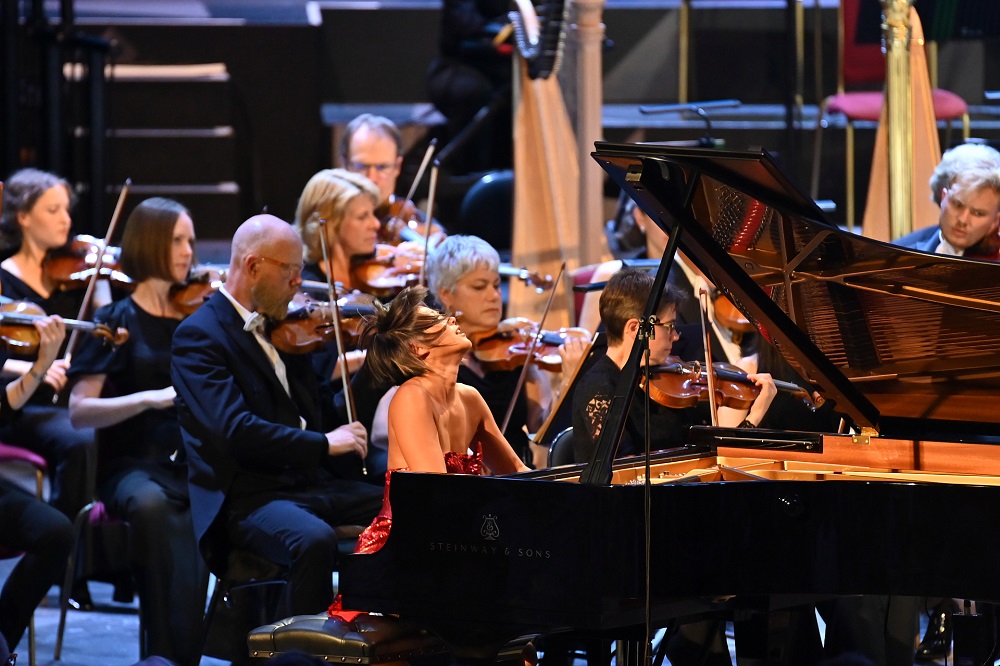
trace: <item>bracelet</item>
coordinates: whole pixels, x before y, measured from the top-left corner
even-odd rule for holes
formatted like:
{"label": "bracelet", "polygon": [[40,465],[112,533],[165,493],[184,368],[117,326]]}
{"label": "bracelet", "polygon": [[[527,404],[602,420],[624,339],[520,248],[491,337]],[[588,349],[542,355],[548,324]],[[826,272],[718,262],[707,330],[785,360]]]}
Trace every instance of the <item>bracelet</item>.
{"label": "bracelet", "polygon": [[749,419],[745,419],[741,424],[739,424],[738,428],[745,429],[754,429],[758,427],[756,424],[752,423]]}
{"label": "bracelet", "polygon": [[40,373],[36,373],[34,366],[31,367],[27,373],[37,380],[40,381],[44,380],[45,376],[45,372]]}

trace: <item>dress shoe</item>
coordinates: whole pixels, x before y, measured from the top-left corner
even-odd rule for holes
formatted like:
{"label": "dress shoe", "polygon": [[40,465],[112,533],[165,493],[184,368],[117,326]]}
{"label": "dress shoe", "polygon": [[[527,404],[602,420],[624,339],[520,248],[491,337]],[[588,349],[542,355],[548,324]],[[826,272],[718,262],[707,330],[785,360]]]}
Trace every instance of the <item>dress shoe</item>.
{"label": "dress shoe", "polygon": [[86,581],[78,581],[73,587],[70,594],[69,605],[72,609],[83,611],[92,611],[94,606]]}
{"label": "dress shoe", "polygon": [[952,637],[952,631],[951,610],[935,609],[929,620],[927,629],[916,650],[915,661],[926,662],[944,658],[949,654]]}

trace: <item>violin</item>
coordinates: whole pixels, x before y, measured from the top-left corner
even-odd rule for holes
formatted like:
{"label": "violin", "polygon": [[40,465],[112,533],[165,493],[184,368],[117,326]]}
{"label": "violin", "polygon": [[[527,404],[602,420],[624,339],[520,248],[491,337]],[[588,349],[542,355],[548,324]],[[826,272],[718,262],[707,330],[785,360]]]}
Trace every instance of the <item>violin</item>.
{"label": "violin", "polygon": [[755,331],[754,325],[732,303],[723,293],[718,292],[713,301],[715,319],[718,324],[731,332],[732,342],[740,344],[744,334]]}
{"label": "violin", "polygon": [[[470,336],[473,343],[473,355],[484,370],[488,372],[510,370],[523,366],[528,359],[528,353],[534,338],[539,335],[538,324],[526,318],[517,317],[501,321],[496,330]],[[558,353],[559,348],[572,338],[589,342],[592,335],[584,328],[562,328],[557,331],[542,331],[540,339],[534,350],[532,362],[542,369],[552,372],[562,372],[562,360]]]}
{"label": "violin", "polygon": [[99,279],[106,279],[119,286],[130,288],[134,287],[132,279],[121,271],[120,257],[122,248],[110,246],[104,247],[104,254],[100,255],[101,240],[88,235],[79,235],[72,239],[64,247],[50,251],[43,263],[43,269],[46,275],[63,289],[85,288],[95,272],[99,256],[101,257],[99,275]]}
{"label": "violin", "polygon": [[419,275],[423,262],[422,257],[399,255],[395,246],[377,243],[374,256],[352,261],[351,274],[351,282],[355,288],[379,298],[388,299],[393,297],[408,286],[416,285],[419,280]]}
{"label": "violin", "polygon": [[[286,353],[299,354],[315,351],[336,338],[336,328],[333,323],[333,313],[329,302],[307,300],[270,329],[270,339],[275,348]],[[339,324],[344,340],[345,349],[357,349],[364,327],[364,317],[375,314],[375,306],[347,298],[338,300]]]}
{"label": "violin", "polygon": [[185,283],[173,285],[170,291],[170,296],[173,306],[181,313],[186,316],[192,314],[212,296],[224,283],[226,279],[228,268],[209,265],[193,267]]}
{"label": "violin", "polygon": [[[40,343],[40,335],[34,327],[34,322],[47,316],[41,307],[29,301],[16,301],[0,297],[0,341],[10,353],[23,357],[31,357],[38,354]],[[90,333],[116,346],[128,341],[129,333],[124,327],[113,330],[104,324],[68,319],[63,319],[67,329]]]}
{"label": "violin", "polygon": [[[393,198],[388,202],[384,202],[376,208],[375,214],[382,224],[379,233],[379,242],[391,245],[397,245],[405,241],[415,241],[423,244],[427,230],[425,214],[419,210],[415,203],[409,198]],[[432,220],[430,232],[431,238],[440,239],[446,235],[444,228],[436,221]]]}
{"label": "violin", "polygon": [[[699,362],[687,363],[669,356],[666,363],[650,368],[650,380],[647,388],[645,373],[640,379],[640,388],[647,391],[651,399],[658,404],[672,408],[684,408],[696,405],[699,401],[709,399],[708,374]],[[712,367],[715,378],[715,399],[718,406],[740,409],[749,409],[760,393],[760,388],[749,379],[747,373],[728,363],[715,362]],[[775,380],[777,390],[787,392],[802,400],[811,411],[815,411],[818,406],[807,390],[792,383]]]}

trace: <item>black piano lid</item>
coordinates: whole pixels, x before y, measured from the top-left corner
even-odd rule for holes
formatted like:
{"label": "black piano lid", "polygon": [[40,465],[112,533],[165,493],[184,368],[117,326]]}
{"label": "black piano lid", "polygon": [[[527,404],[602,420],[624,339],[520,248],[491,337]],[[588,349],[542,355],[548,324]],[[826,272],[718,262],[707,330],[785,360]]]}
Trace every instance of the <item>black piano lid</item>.
{"label": "black piano lid", "polygon": [[679,224],[681,250],[718,286],[798,371],[859,426],[873,428],[883,436],[910,439],[1000,443],[1000,411],[994,402],[1000,394],[1000,264],[907,250],[842,231],[825,220],[822,213],[766,151],[736,152],[646,144],[597,143],[593,157],[659,226],[668,232]]}

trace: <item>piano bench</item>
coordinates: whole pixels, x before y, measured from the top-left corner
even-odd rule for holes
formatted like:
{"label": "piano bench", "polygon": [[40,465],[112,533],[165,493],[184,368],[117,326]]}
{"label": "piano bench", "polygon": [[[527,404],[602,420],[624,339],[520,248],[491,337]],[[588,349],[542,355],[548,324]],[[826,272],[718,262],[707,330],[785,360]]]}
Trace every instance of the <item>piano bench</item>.
{"label": "piano bench", "polygon": [[247,641],[251,659],[267,659],[285,653],[295,651],[306,653],[329,663],[365,665],[387,663],[447,654],[443,641],[427,631],[409,622],[394,617],[363,614],[350,622],[339,619],[331,619],[325,613],[314,615],[300,615],[287,618],[272,624],[259,627],[248,634]]}

